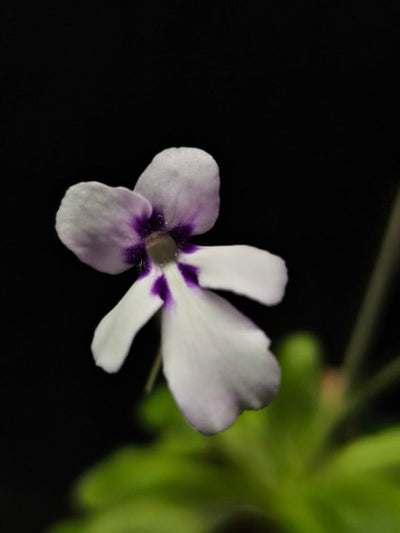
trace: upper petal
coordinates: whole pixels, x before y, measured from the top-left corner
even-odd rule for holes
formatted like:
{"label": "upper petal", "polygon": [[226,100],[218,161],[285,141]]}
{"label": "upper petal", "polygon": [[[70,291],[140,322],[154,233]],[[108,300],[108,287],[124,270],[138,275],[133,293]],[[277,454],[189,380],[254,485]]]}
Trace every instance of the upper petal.
{"label": "upper petal", "polygon": [[117,274],[131,267],[124,259],[124,250],[138,242],[139,237],[135,229],[136,221],[149,218],[152,212],[152,208],[148,200],[138,194],[123,187],[114,188],[97,182],[88,182],[75,185],[69,188],[64,197],[56,216],[56,230],[63,243],[77,255],[79,259],[100,271],[112,274]]}
{"label": "upper petal", "polygon": [[101,321],[95,331],[91,348],[97,365],[101,367],[108,372],[117,372],[123,363],[129,351],[131,345],[136,334],[163,304],[163,300],[151,290],[156,278],[152,272],[138,279],[120,301]]}
{"label": "upper petal", "polygon": [[285,262],[280,257],[263,250],[254,247],[243,245],[229,246],[200,247],[194,252],[188,255],[181,255],[180,261],[197,267],[198,282],[203,287],[215,289],[228,290],[246,296],[266,305],[274,305],[282,300],[288,278]]}
{"label": "upper petal", "polygon": [[148,199],[151,203],[154,209],[163,213],[168,230],[178,226],[189,226],[191,235],[205,232],[213,226],[218,216],[219,206],[219,171],[218,166],[213,157],[201,149],[181,147],[166,149],[157,155],[139,178],[134,190]]}
{"label": "upper petal", "polygon": [[164,307],[162,318],[162,352],[164,373],[175,400],[189,422],[199,431],[208,435],[214,434],[229,427],[244,409],[258,409],[268,404],[276,394],[280,381],[280,370],[276,360],[269,350],[270,341],[263,332],[225,300],[217,295],[194,286],[188,287],[178,273],[166,269],[166,275],[172,295],[172,301]]}

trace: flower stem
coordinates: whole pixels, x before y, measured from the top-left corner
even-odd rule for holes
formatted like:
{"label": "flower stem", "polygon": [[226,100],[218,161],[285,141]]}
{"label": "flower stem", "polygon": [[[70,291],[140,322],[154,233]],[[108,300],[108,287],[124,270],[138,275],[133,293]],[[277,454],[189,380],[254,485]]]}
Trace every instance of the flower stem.
{"label": "flower stem", "polygon": [[144,389],[146,394],[150,394],[153,388],[159,372],[161,365],[162,360],[161,349],[158,350],[158,351],[152,367]]}
{"label": "flower stem", "polygon": [[365,294],[344,358],[344,367],[347,395],[355,387],[358,373],[367,350],[371,344],[386,297],[400,258],[400,186],[396,196],[390,218],[386,228],[380,251]]}
{"label": "flower stem", "polygon": [[348,418],[360,411],[365,405],[380,393],[389,387],[400,378],[400,357],[397,357],[391,361],[373,377],[365,383],[361,389],[357,392],[352,394],[344,404],[333,416],[326,428],[326,432],[322,436],[318,450],[318,458],[329,447],[329,443],[336,432]]}
{"label": "flower stem", "polygon": [[361,389],[351,397],[348,406],[342,414],[343,419],[353,414],[361,408],[374,397],[393,384],[396,380],[400,378],[400,357],[396,357],[381,369],[378,373],[365,383]]}
{"label": "flower stem", "polygon": [[[149,395],[152,391],[160,370],[162,361],[161,345],[160,344],[155,358],[147,380],[144,389],[145,394]],[[159,310],[154,317],[154,321],[157,327],[159,331],[161,328],[161,313]]]}

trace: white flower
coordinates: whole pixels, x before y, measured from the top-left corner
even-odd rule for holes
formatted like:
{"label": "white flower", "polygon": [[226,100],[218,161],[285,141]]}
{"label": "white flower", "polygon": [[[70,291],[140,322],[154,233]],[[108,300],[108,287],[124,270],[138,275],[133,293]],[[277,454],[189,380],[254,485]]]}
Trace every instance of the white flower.
{"label": "white flower", "polygon": [[92,348],[96,363],[108,372],[117,372],[126,358],[136,333],[162,307],[162,351],[163,370],[172,394],[187,420],[200,432],[210,435],[228,428],[244,409],[259,409],[271,402],[279,388],[280,370],[277,361],[269,349],[270,341],[259,328],[224,299],[206,289],[222,289],[244,295],[266,305],[276,304],[283,298],[288,273],[282,259],[265,251],[244,245],[232,246],[201,247],[188,244],[188,236],[206,232],[215,224],[219,209],[219,171],[215,160],[203,150],[192,148],[170,148],[158,154],[140,177],[133,192],[123,187],[112,188],[97,182],[78,183],[68,190],[57,213],[56,230],[62,242],[76,254],[80,260],[102,272],[117,274],[138,263],[142,265],[142,273],[119,303],[102,320],[95,331]]}

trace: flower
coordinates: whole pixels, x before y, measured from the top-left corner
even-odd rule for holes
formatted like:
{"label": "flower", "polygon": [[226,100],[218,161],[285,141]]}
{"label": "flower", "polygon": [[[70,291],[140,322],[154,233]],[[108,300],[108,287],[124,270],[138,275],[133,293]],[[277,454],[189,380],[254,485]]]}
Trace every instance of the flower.
{"label": "flower", "polygon": [[69,188],[56,215],[56,229],[61,241],[85,263],[102,272],[116,275],[136,264],[142,265],[142,273],[118,304],[105,316],[96,329],[91,347],[97,365],[109,372],[117,372],[126,358],[136,333],[162,307],[162,340],[161,349],[164,374],[176,402],[186,418],[200,433],[211,435],[228,428],[245,409],[259,409],[271,402],[278,390],[280,381],[280,368],[269,348],[270,342],[264,332],[223,298],[206,289],[228,290],[246,296],[266,305],[276,304],[282,299],[287,279],[285,263],[280,257],[259,249],[245,245],[205,247],[189,244],[189,236],[204,233],[214,225],[219,211],[219,169],[214,159],[205,151],[194,148],[169,148],[158,154],[140,177],[133,191],[123,187],[113,188],[97,182],[83,182]]}

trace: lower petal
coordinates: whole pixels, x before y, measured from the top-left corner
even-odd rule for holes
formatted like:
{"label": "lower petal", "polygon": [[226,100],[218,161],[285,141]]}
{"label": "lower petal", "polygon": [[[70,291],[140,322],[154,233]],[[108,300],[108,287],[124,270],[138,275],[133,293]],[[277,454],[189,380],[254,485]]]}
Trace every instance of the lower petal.
{"label": "lower petal", "polygon": [[217,295],[194,286],[188,287],[179,272],[170,270],[166,275],[172,295],[172,301],[163,309],[162,326],[162,351],[164,372],[171,391],[178,405],[189,422],[201,433],[211,435],[229,428],[244,409],[260,409],[272,401],[279,387],[280,379],[280,371],[277,361],[269,350],[270,341],[264,333],[229,303]]}
{"label": "lower petal", "polygon": [[134,338],[137,333],[160,308],[163,304],[163,300],[152,291],[156,276],[151,273],[138,279],[120,301],[101,321],[95,331],[91,348],[96,364],[108,372],[117,372],[122,365],[129,351]]}

